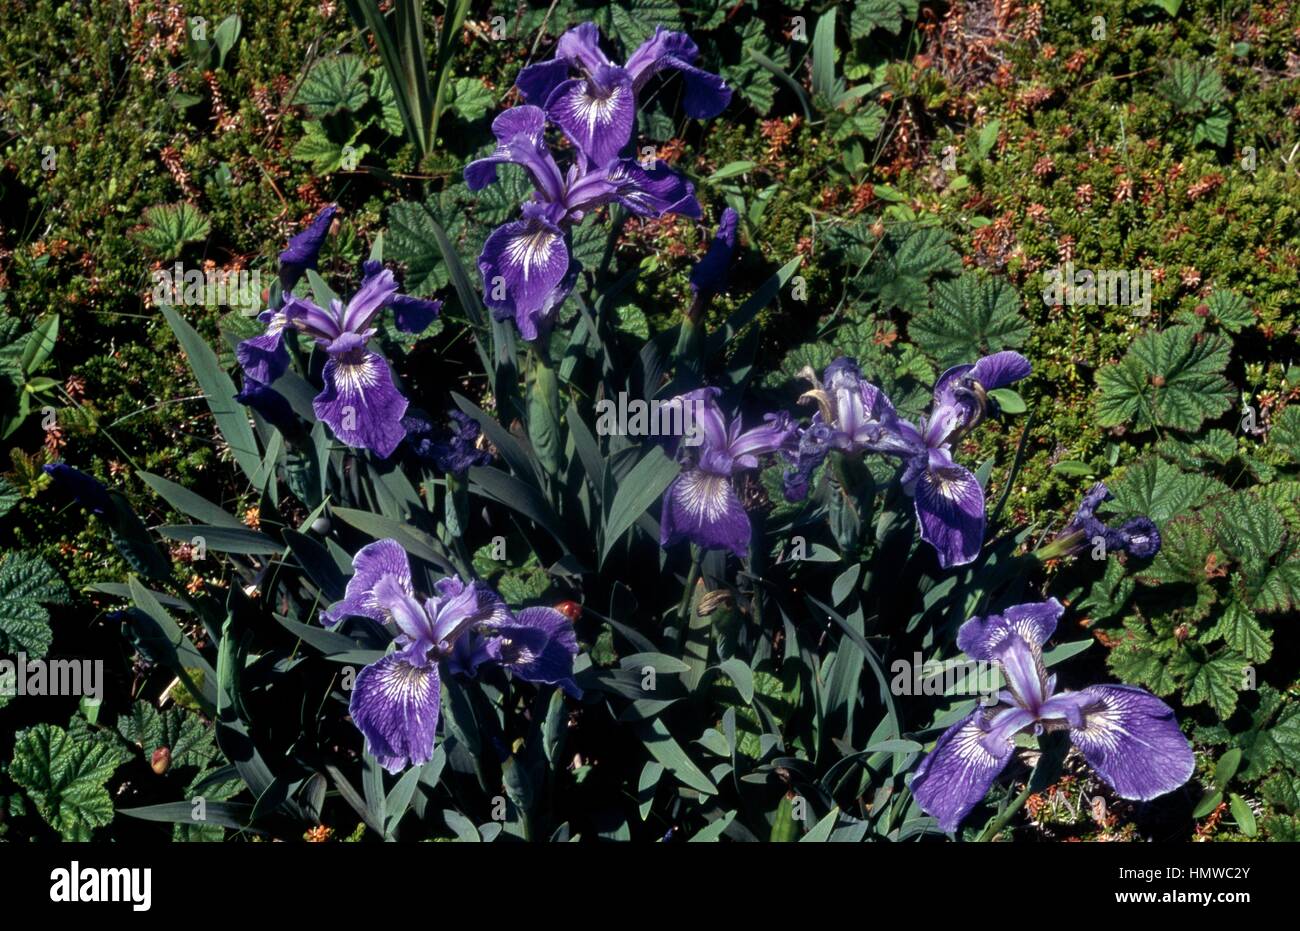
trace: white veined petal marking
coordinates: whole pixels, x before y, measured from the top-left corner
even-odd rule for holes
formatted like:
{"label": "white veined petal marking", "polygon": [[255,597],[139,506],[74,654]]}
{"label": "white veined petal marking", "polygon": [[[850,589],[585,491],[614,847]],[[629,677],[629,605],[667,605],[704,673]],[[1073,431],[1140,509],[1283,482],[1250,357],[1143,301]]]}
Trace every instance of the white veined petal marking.
{"label": "white veined petal marking", "polygon": [[721,519],[727,511],[728,497],[730,489],[728,477],[697,470],[685,475],[680,486],[682,504],[690,512],[709,522],[714,522]]}
{"label": "white veined petal marking", "polygon": [[1125,711],[1123,699],[1114,699],[1101,703],[1100,707],[1084,713],[1084,726],[1081,730],[1082,738],[1092,741],[1110,751],[1119,750],[1121,738],[1126,738],[1144,747],[1152,748],[1152,744],[1124,726],[1123,722]]}
{"label": "white veined petal marking", "polygon": [[545,227],[540,226],[530,229],[511,239],[506,250],[507,259],[513,264],[521,266],[524,279],[527,280],[536,268],[544,265],[550,261],[553,243],[559,236]]}
{"label": "white veined petal marking", "polygon": [[341,394],[364,394],[366,390],[377,386],[380,382],[383,372],[380,358],[375,354],[362,351],[355,354],[350,353],[337,359],[334,371],[334,379],[339,388]]}
{"label": "white veined petal marking", "polygon": [[931,474],[933,485],[936,491],[941,497],[954,502],[962,500],[969,486],[969,481],[963,473],[947,470],[933,470]]}
{"label": "white veined petal marking", "polygon": [[571,97],[571,110],[577,118],[586,123],[588,134],[594,136],[598,124],[612,124],[613,117],[626,89],[618,84],[602,95],[591,82],[586,82],[580,91]]}
{"label": "white veined petal marking", "polygon": [[1000,763],[1000,759],[989,751],[985,745],[985,740],[989,735],[973,719],[959,730],[953,739],[952,752],[968,767],[975,769],[985,769]]}
{"label": "white veined petal marking", "polygon": [[531,663],[537,659],[537,655],[527,647],[508,638],[503,637],[500,641],[501,661],[508,665],[525,665]]}
{"label": "white veined petal marking", "polygon": [[429,700],[430,687],[433,677],[429,668],[421,668],[404,660],[393,664],[384,670],[381,677],[381,690],[386,699],[403,705],[420,707]]}

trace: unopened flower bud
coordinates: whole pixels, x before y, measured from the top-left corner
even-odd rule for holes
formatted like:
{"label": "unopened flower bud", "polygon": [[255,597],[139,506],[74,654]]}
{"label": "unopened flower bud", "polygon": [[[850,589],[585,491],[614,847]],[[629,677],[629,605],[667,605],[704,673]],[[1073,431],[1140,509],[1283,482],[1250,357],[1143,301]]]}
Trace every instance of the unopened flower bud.
{"label": "unopened flower bud", "polygon": [[167,747],[159,747],[153,752],[150,763],[151,768],[156,774],[161,775],[167,772],[171,764],[171,750]]}

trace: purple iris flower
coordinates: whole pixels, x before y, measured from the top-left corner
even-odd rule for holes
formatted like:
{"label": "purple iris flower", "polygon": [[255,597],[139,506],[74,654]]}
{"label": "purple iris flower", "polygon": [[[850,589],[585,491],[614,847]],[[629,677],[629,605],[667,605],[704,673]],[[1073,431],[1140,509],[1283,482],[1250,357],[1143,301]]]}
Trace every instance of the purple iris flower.
{"label": "purple iris flower", "polygon": [[492,461],[492,453],[479,446],[480,427],[477,421],[460,411],[452,411],[447,414],[452,425],[447,429],[439,429],[422,417],[407,417],[401,422],[407,434],[407,440],[418,458],[432,464],[441,472],[462,476],[472,467],[486,465]]}
{"label": "purple iris flower", "polygon": [[50,476],[56,486],[71,496],[82,506],[94,514],[104,516],[112,507],[107,488],[92,476],[62,462],[56,462],[43,466],[43,471]]}
{"label": "purple iris flower", "polygon": [[804,394],[818,402],[819,410],[800,440],[800,448],[785,476],[785,492],[792,501],[804,497],[812,471],[833,448],[850,455],[868,451],[899,457],[904,462],[903,489],[913,497],[922,539],[934,546],[942,568],[971,563],[982,545],[986,521],[983,491],[975,475],[953,461],[951,449],[981,421],[993,405],[986,392],[1010,384],[1031,374],[1030,362],[1016,352],[1004,351],[983,358],[978,363],[955,366],[942,373],[935,387],[930,415],[917,426],[900,419],[884,391],[864,380],[854,360],[841,358],[828,366],[822,386]]}
{"label": "purple iris flower", "polygon": [[387,361],[365,345],[376,332],[375,318],[382,309],[391,308],[398,329],[415,334],[424,330],[440,312],[441,302],[399,295],[393,274],[377,262],[365,262],[361,287],[345,305],[336,299],[326,311],[307,299],[288,294],[280,309],[264,311],[259,319],[268,325],[265,334],[240,342],[236,355],[247,377],[263,385],[271,385],[289,366],[289,354],[284,342],[284,330],[291,327],[310,336],[329,356],[323,371],[324,388],[312,403],[317,418],[328,424],[341,441],[352,447],[370,449],[383,458],[389,456],[406,435],[400,424],[408,403],[395,386]]}
{"label": "purple iris flower", "polygon": [[731,91],[720,77],[693,66],[700,50],[689,36],[659,27],[621,67],[611,62],[600,47],[601,36],[598,27],[589,21],[568,31],[558,41],[553,60],[524,67],[515,80],[527,103],[544,108],[548,117],[558,125],[594,166],[603,166],[622,152],[632,138],[638,95],[653,76],[662,71],[678,71],[685,81],[684,111],[693,118],[706,119],[718,115],[730,101]]}
{"label": "purple iris flower", "polygon": [[245,376],[242,389],[235,397],[238,402],[255,410],[261,417],[282,434],[292,434],[301,432],[301,425],[289,402],[281,393],[251,377]]}
{"label": "purple iris flower", "polygon": [[1075,554],[1098,538],[1103,539],[1106,551],[1122,551],[1137,558],[1150,558],[1157,554],[1161,545],[1161,537],[1158,528],[1148,516],[1138,516],[1130,519],[1118,528],[1111,528],[1095,516],[1096,507],[1112,497],[1103,482],[1094,485],[1084,497],[1073,519],[1052,542],[1062,545],[1064,554]]}
{"label": "purple iris flower", "polygon": [[731,478],[742,470],[759,468],[758,457],[786,448],[798,430],[788,413],[766,414],[764,425],[745,430],[738,414],[728,425],[717,403],[719,388],[703,388],[687,393],[669,403],[688,405],[694,432],[682,446],[681,453],[688,463],[687,468],[672,481],[663,498],[660,544],[665,548],[685,538],[705,549],[727,549],[742,558],[747,556],[751,533],[750,522]]}
{"label": "purple iris flower", "polygon": [[425,763],[432,757],[441,707],[441,668],[445,661],[449,672],[463,671],[464,667],[455,657],[467,638],[482,646],[485,661],[496,662],[527,681],[563,684],[572,694],[581,695],[572,682],[572,661],[578,649],[571,627],[561,630],[550,617],[536,614],[551,609],[526,609],[515,616],[495,591],[481,583],[468,583],[452,575],[436,583],[434,596],[420,600],[413,588],[408,555],[394,539],[383,539],[363,547],[353,558],[354,573],[341,600],[321,614],[323,624],[331,627],[347,616],[364,616],[395,629],[397,650],[362,669],[356,678],[349,705],[351,719],[364,736],[368,750],[389,773]]}
{"label": "purple iris flower", "polygon": [[290,239],[285,250],[279,254],[279,277],[283,292],[291,291],[308,269],[316,270],[318,257],[338,208],[332,204],[322,209],[308,226]]}
{"label": "purple iris flower", "polygon": [[693,319],[698,319],[699,313],[713,296],[725,290],[729,271],[736,249],[738,216],[734,209],[728,207],[723,211],[717,231],[705,255],[697,262],[690,275],[689,282],[694,299],[691,315]]}
{"label": "purple iris flower", "polygon": [[911,791],[922,810],[938,819],[940,828],[951,833],[984,796],[1010,760],[1016,733],[1068,729],[1072,741],[1099,776],[1123,798],[1148,801],[1180,787],[1190,778],[1194,767],[1193,753],[1169,706],[1145,690],[1125,685],[1095,685],[1076,692],[1055,690],[1055,677],[1047,675],[1040,652],[1065,609],[1054,599],[1045,602],[1016,605],[998,615],[970,618],[958,632],[958,646],[972,658],[998,663],[1007,685],[993,708],[982,707],[947,730],[919,765],[911,781]]}
{"label": "purple iris flower", "polygon": [[698,218],[701,213],[692,185],[661,161],[648,169],[632,159],[617,159],[592,167],[579,160],[562,173],[545,141],[545,113],[536,106],[521,106],[503,112],[492,123],[497,145],[491,155],[471,162],[463,173],[469,189],[478,191],[497,180],[496,165],[510,163],[522,166],[532,179],[536,193],[522,208],[522,219],[501,225],[488,236],[477,264],[484,282],[485,302],[498,320],[514,319],[523,338],[532,341],[549,329],[556,313],[576,282],[579,266],[571,258],[568,230],[594,208],[616,201],[637,215],[659,217],[671,212]]}
{"label": "purple iris flower", "polygon": [[582,692],[572,677],[573,660],[579,650],[571,619],[550,606],[525,607],[506,620],[494,619],[477,625],[468,636],[458,642],[450,659],[450,669],[472,677],[483,663],[493,663],[510,669],[515,676],[529,682],[556,685],[575,698],[581,698]]}

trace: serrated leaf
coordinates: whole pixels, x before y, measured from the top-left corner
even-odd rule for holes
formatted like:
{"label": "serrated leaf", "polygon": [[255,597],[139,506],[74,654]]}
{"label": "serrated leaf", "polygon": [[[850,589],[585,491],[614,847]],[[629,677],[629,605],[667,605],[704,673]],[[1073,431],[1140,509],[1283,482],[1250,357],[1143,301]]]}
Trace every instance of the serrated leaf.
{"label": "serrated leaf", "polygon": [[1106,507],[1106,511],[1120,515],[1143,515],[1160,524],[1175,517],[1185,514],[1206,501],[1210,496],[1224,490],[1224,486],[1212,478],[1198,473],[1184,473],[1175,466],[1159,458],[1150,457],[1127,468],[1120,479],[1106,483],[1115,500]]}
{"label": "serrated leaf", "polygon": [[301,161],[309,162],[318,173],[329,174],[340,170],[349,159],[355,163],[369,151],[368,144],[339,143],[330,138],[323,125],[315,121],[308,121],[303,124],[305,134],[294,146],[291,152],[291,157]]}
{"label": "serrated leaf", "polygon": [[887,234],[884,241],[861,280],[865,298],[876,302],[882,310],[897,308],[914,315],[922,313],[928,306],[927,282],[932,276],[958,273],[961,268],[960,258],[948,243],[948,234],[936,227],[921,227],[908,224],[896,228]]}
{"label": "serrated leaf", "polygon": [[355,112],[363,108],[369,99],[369,93],[364,81],[366,66],[364,60],[357,55],[345,54],[323,58],[315,63],[304,78],[293,102],[306,108],[311,115],[318,118],[346,110]]}
{"label": "serrated leaf", "polygon": [[1200,663],[1186,653],[1182,654],[1175,671],[1185,674],[1185,704],[1208,703],[1219,717],[1225,719],[1235,710],[1239,691],[1243,685],[1243,672],[1248,664],[1240,654],[1225,652]]}
{"label": "serrated leaf", "polygon": [[11,654],[24,651],[32,658],[44,657],[50,646],[52,638],[49,623],[49,614],[43,604],[62,604],[68,601],[66,589],[54,569],[38,556],[19,552],[11,552],[0,558],[0,653]]}
{"label": "serrated leaf", "polygon": [[178,256],[185,244],[205,240],[210,232],[210,222],[198,207],[185,202],[177,204],[155,206],[146,209],[143,214],[144,227],[132,233],[133,237],[158,258],[169,259]]}
{"label": "serrated leaf", "polygon": [[0,518],[9,513],[21,500],[21,496],[15,487],[6,479],[0,475]]}
{"label": "serrated leaf", "polygon": [[1300,605],[1300,560],[1292,559],[1270,569],[1255,596],[1253,604],[1256,610],[1266,613],[1276,613],[1293,610]]}
{"label": "serrated leaf", "polygon": [[1148,332],[1137,339],[1121,362],[1102,368],[1098,373],[1099,392],[1098,413],[1102,426],[1124,425],[1134,430],[1168,427],[1188,432],[1198,430],[1205,420],[1223,414],[1233,403],[1234,393],[1223,373],[1229,358],[1230,344],[1223,335],[1198,331],[1190,325],[1177,325],[1160,332]]}
{"label": "serrated leaf", "polygon": [[1022,346],[1029,335],[1029,326],[1022,314],[1019,295],[1004,278],[987,276],[969,270],[954,280],[939,281],[933,288],[931,307],[910,321],[908,331],[911,338],[943,367],[972,361],[993,352]]}
{"label": "serrated leaf", "polygon": [[405,265],[406,271],[404,282],[408,293],[419,296],[425,296],[447,285],[450,279],[434,236],[430,212],[424,205],[409,200],[392,205],[388,212],[389,227],[385,235],[386,251],[389,258]]}
{"label": "serrated leaf", "polygon": [[480,78],[472,77],[456,78],[451,84],[452,93],[448,102],[449,107],[465,120],[471,122],[481,119],[497,105],[498,94],[487,87]]}
{"label": "serrated leaf", "polygon": [[905,21],[911,21],[916,18],[918,9],[918,0],[857,0],[853,6],[850,20],[851,36],[855,39],[864,38],[878,28],[895,35],[899,34]]}
{"label": "serrated leaf", "polygon": [[1175,107],[1185,113],[1206,113],[1227,100],[1228,94],[1212,61],[1202,60],[1193,62],[1175,61],[1165,64],[1166,77],[1157,87]]}
{"label": "serrated leaf", "polygon": [[1206,518],[1214,529],[1218,546],[1236,561],[1248,567],[1257,567],[1276,553],[1282,545],[1284,528],[1280,515],[1271,505],[1248,494],[1233,494],[1215,502]]}
{"label": "serrated leaf", "polygon": [[190,766],[206,769],[219,755],[212,732],[198,716],[176,707],[170,707],[161,711],[145,701],[138,701],[132,706],[130,714],[121,716],[117,723],[118,733],[127,741],[140,747],[146,761],[150,760],[155,750],[166,747],[170,753],[172,766]]}
{"label": "serrated leaf", "polygon": [[1216,625],[1203,637],[1203,641],[1209,639],[1222,638],[1228,646],[1255,662],[1266,662],[1272,652],[1271,633],[1263,629],[1252,611],[1239,601],[1233,600],[1227,606]]}
{"label": "serrated leaf", "polygon": [[119,766],[130,758],[126,750],[114,742],[76,740],[69,733],[54,725],[41,723],[18,733],[9,774],[13,781],[24,787],[44,820],[59,832],[63,839],[69,841],[89,841],[94,828],[107,825],[113,818],[113,803],[104,785]]}

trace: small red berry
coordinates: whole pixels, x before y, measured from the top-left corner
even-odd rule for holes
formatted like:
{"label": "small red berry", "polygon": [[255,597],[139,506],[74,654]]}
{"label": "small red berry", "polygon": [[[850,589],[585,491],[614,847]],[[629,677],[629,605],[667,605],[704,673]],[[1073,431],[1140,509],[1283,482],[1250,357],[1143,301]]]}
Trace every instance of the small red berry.
{"label": "small red berry", "polygon": [[566,600],[555,605],[555,609],[566,616],[572,622],[576,622],[581,615],[582,608],[577,602],[570,600]]}

